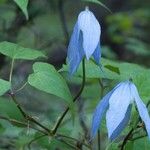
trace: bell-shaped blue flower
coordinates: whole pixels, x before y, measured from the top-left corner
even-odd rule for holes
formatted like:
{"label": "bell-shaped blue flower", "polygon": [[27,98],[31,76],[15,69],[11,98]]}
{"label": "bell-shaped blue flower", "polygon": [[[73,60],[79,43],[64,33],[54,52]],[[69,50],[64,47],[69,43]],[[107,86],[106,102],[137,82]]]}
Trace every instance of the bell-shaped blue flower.
{"label": "bell-shaped blue flower", "polygon": [[104,96],[97,106],[93,115],[92,127],[91,132],[91,138],[94,138],[96,134],[102,120],[102,118],[106,111],[106,121],[108,133],[108,136],[111,141],[117,138],[121,132],[125,127],[128,123],[130,119],[132,105],[134,101],[136,105],[140,116],[145,125],[149,138],[150,138],[150,118],[147,109],[145,105],[142,101],[138,93],[136,86],[130,81],[124,81],[126,82],[122,82],[115,87],[114,89]]}
{"label": "bell-shaped blue flower", "polygon": [[101,30],[100,25],[93,13],[87,8],[86,7],[85,11],[82,11],[79,15],[72,34],[71,39],[69,44],[68,49],[67,59],[69,67],[69,73],[72,74],[76,71],[83,57],[86,56],[86,57],[88,61],[90,57],[93,56],[96,63],[99,64],[100,59],[101,55],[100,44],[100,38]]}

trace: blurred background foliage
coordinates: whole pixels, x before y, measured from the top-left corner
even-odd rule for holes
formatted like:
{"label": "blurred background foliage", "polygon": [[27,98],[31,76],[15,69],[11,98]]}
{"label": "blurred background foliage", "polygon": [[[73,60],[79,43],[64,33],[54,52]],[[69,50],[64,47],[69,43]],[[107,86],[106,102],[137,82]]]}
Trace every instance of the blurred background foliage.
{"label": "blurred background foliage", "polygon": [[[111,13],[99,5],[78,0],[29,0],[28,9],[29,18],[28,21],[23,13],[13,0],[0,0],[0,41],[8,41],[17,43],[23,46],[40,50],[47,54],[48,58],[45,61],[55,66],[58,70],[61,69],[66,60],[67,47],[75,22],[80,11],[82,11],[87,4],[96,16],[101,24],[102,32],[101,38],[102,54],[103,57],[113,60],[120,60],[140,64],[149,68],[150,64],[149,58],[150,56],[150,26],[149,22],[150,18],[150,4],[149,0],[109,0],[101,1],[113,12]],[[80,140],[86,138],[91,122],[92,113],[101,96],[101,87],[98,82],[99,79],[95,78],[96,79],[88,79],[82,96],[76,106],[76,117],[73,125],[70,116],[68,114],[59,131],[60,132],[75,137]],[[28,85],[26,85],[24,89],[16,94],[18,99],[26,111],[46,125],[52,127],[59,116],[66,106],[60,102],[58,97],[44,93],[35,89]],[[40,134],[27,127],[23,128],[16,124],[11,124],[4,120],[0,120],[0,150],[20,150],[27,149],[27,145],[31,140]],[[25,83],[30,72],[32,72],[32,67],[33,61],[16,61],[13,76],[13,84],[16,89]],[[67,150],[71,148],[60,141],[44,137],[32,144],[32,150],[44,150],[48,149],[57,150]],[[9,99],[7,95],[0,98],[0,114],[14,119],[21,120],[23,119],[16,107]],[[3,55],[0,55],[0,73],[3,79],[8,79],[10,67],[10,60]],[[74,77],[70,80],[65,73],[62,73],[66,79],[73,94],[77,92],[81,82],[81,78]],[[107,144],[107,133],[104,125],[102,125],[102,129],[101,140],[104,141],[101,146],[102,150]],[[139,149],[141,142],[139,138],[139,142],[132,144],[128,143],[126,150],[127,149]],[[150,146],[146,138],[142,138],[142,142],[146,143],[145,149],[149,149]],[[116,149],[115,145],[109,149]],[[108,84],[113,85],[113,80]],[[108,81],[103,82],[107,85]],[[128,71],[128,67],[126,67],[126,71]],[[106,85],[106,92],[108,88]],[[147,99],[149,98],[144,95]],[[83,76],[79,74],[80,77]]]}

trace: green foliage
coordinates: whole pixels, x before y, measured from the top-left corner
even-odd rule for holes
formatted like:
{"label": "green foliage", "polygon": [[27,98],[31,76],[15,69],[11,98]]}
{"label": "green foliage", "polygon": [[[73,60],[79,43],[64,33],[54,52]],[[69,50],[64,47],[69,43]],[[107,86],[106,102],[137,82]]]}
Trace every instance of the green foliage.
{"label": "green foliage", "polygon": [[29,0],[14,0],[14,1],[20,8],[24,14],[27,20],[28,20],[29,17],[28,14],[27,8]]}
{"label": "green foliage", "polygon": [[[146,0],[141,5],[140,1],[135,0],[131,1],[123,2],[123,12],[117,12],[113,9],[118,5],[112,2],[107,2],[110,9],[103,4],[104,0],[80,0],[76,2],[73,0],[68,1],[58,0],[48,0],[44,1],[38,0],[31,0],[29,5],[29,0],[12,0],[12,3],[7,0],[0,0],[0,41],[6,40],[15,42],[16,44],[8,42],[0,42],[0,57],[2,63],[4,58],[4,65],[0,66],[1,77],[6,79],[9,75],[10,71],[7,64],[10,60],[2,56],[5,55],[12,59],[33,60],[37,58],[42,58],[46,57],[42,52],[35,49],[43,49],[50,56],[49,63],[53,63],[56,67],[60,66],[60,59],[64,60],[67,45],[64,44],[64,33],[72,31],[75,20],[80,10],[88,4],[97,4],[95,5],[90,5],[90,9],[97,13],[97,18],[104,18],[100,22],[102,25],[102,36],[103,40],[102,45],[102,56],[110,59],[101,58],[101,66],[96,65],[93,60],[86,61],[86,83],[83,91],[75,105],[72,102],[74,96],[80,88],[82,81],[82,67],[81,64],[76,74],[72,77],[68,77],[68,66],[64,64],[59,73],[51,64],[39,62],[34,63],[33,68],[33,73],[28,76],[28,83],[31,85],[22,86],[30,71],[30,62],[24,61],[20,65],[19,61],[14,65],[11,83],[0,78],[0,96],[4,95],[7,97],[0,97],[0,149],[4,147],[12,149],[27,149],[27,144],[33,139],[43,134],[33,129],[28,129],[27,126],[34,127],[46,132],[46,131],[35,123],[24,118],[10,97],[5,93],[10,90],[12,85],[12,91],[16,97],[18,103],[24,105],[23,110],[38,122],[52,130],[57,121],[57,117],[63,113],[64,107],[63,103],[67,104],[72,111],[72,106],[75,106],[74,113],[74,125],[71,121],[70,114],[66,115],[55,136],[56,137],[46,136],[33,142],[31,149],[36,150],[47,149],[62,149],[69,150],[72,148],[65,144],[64,141],[75,146],[85,141],[88,145],[87,132],[90,130],[93,111],[104,93],[105,94],[119,82],[132,78],[138,89],[140,96],[145,104],[150,100],[150,70],[142,66],[136,64],[140,58],[142,63],[149,66],[149,57],[147,62],[145,58],[150,56],[149,47],[150,49],[149,39],[149,24],[150,14]],[[133,106],[131,120],[128,125],[116,141],[107,145],[107,130],[104,118],[101,125],[101,149],[114,150],[120,149],[120,145],[124,137],[132,127],[136,127],[139,114]],[[124,150],[133,150],[150,149],[150,143],[146,136],[134,141],[128,140]],[[141,128],[136,128],[133,138],[146,134],[144,130],[140,131]],[[111,8],[115,13],[111,14],[103,12],[97,7],[101,6],[110,12]],[[73,140],[69,138],[59,137],[57,133],[76,138],[79,142]],[[24,19],[14,4],[14,1],[24,14],[28,22]],[[93,146],[97,149],[97,141],[95,138]],[[27,8],[30,5],[30,20],[29,18]],[[124,60],[134,63],[121,62],[118,58]],[[68,82],[73,94],[69,91]],[[139,57],[133,57],[136,53]],[[71,5],[76,6],[70,9]],[[84,145],[82,149],[87,149]],[[139,8],[136,7],[139,2]],[[129,10],[129,4],[132,8]],[[62,51],[65,51],[63,56]],[[130,59],[131,56],[135,59]],[[30,133],[27,135],[27,130]],[[146,5],[143,9],[142,6]],[[116,9],[122,9],[122,7]]]}
{"label": "green foliage", "polygon": [[25,48],[16,44],[8,42],[4,41],[6,42],[1,42],[0,45],[0,53],[2,53],[2,54],[7,56],[13,59],[22,59],[29,60],[33,60],[39,57],[45,57],[45,56],[42,52],[28,48]]}
{"label": "green foliage", "polygon": [[68,87],[65,81],[62,76],[58,73],[52,65],[46,63],[38,62],[33,65],[33,67],[34,73],[29,76],[28,81],[30,85],[38,89],[48,93],[51,94],[58,96],[61,98],[69,105],[72,103],[72,97]]}
{"label": "green foliage", "polygon": [[10,89],[10,83],[7,81],[0,79],[0,96],[1,96],[5,93]]}
{"label": "green foliage", "polygon": [[120,44],[122,48],[123,50],[123,48],[137,55],[144,56],[145,56],[150,54],[149,49],[150,46],[146,39],[147,39],[149,31],[148,24],[150,18],[150,14],[148,9],[141,9],[143,8],[135,10],[131,13],[130,11],[115,13],[107,17],[106,21],[108,24],[108,28],[107,32],[110,38],[113,43]]}
{"label": "green foliage", "polygon": [[[131,78],[138,88],[140,94],[144,101],[146,102],[149,100],[150,94],[150,87],[148,86],[150,83],[150,77],[149,79],[150,70],[136,64],[123,62],[119,62],[106,59],[102,58],[101,60],[102,68],[101,70],[99,65],[98,67],[93,61],[86,61],[86,77],[89,78],[103,78],[112,80],[116,80],[118,82],[126,80],[128,80]],[[81,77],[82,75],[82,67],[80,66],[76,74],[76,76]],[[64,65],[62,69],[59,71],[68,71],[67,66]]]}
{"label": "green foliage", "polygon": [[125,145],[125,150],[142,150],[140,149],[145,150],[149,150],[150,148],[150,143],[147,137],[142,137],[144,138],[140,138],[134,141],[128,142],[126,146]]}
{"label": "green foliage", "polygon": [[16,104],[12,103],[14,102],[9,99],[4,98],[0,97],[0,114],[5,116],[11,119],[13,119],[22,120],[23,118],[20,112],[17,108]]}

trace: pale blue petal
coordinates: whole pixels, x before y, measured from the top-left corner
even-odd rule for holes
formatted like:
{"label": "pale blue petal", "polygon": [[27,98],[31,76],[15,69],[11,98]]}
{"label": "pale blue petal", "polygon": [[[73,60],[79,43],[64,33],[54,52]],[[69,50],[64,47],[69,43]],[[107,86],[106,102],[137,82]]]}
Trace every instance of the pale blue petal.
{"label": "pale blue petal", "polygon": [[113,133],[115,130],[117,128],[124,118],[127,111],[129,105],[130,105],[132,97],[131,99],[131,96],[129,84],[129,81],[125,81],[127,82],[122,82],[116,89],[111,96],[109,100],[109,108],[106,114],[106,120],[108,132],[108,137],[110,138]]}
{"label": "pale blue petal", "polygon": [[93,117],[92,123],[91,134],[91,139],[94,138],[100,125],[102,118],[107,109],[109,105],[109,99],[112,94],[116,89],[117,88],[122,84],[119,84],[107,94],[104,96],[97,106],[94,112]]}
{"label": "pale blue petal", "polygon": [[96,49],[95,50],[93,54],[94,59],[97,64],[100,64],[101,53],[100,42],[99,42]]}
{"label": "pale blue petal", "polygon": [[84,53],[82,45],[83,40],[81,31],[80,31],[78,27],[78,23],[76,23],[72,34],[70,42],[68,48],[67,59],[69,67],[69,73],[72,74],[76,71],[83,57]]}
{"label": "pale blue petal", "polygon": [[94,52],[97,46],[100,39],[100,37],[101,31],[99,22],[97,20],[92,12],[88,10],[84,10],[86,11],[82,11],[79,15],[78,17],[78,21],[79,29],[82,31],[83,35],[83,48],[87,59],[89,59]]}
{"label": "pale blue petal", "polygon": [[111,142],[112,141],[116,139],[122,131],[127,125],[130,119],[132,106],[131,103],[128,108],[124,118],[118,126],[114,131],[110,137]]}
{"label": "pale blue petal", "polygon": [[131,92],[133,93],[134,99],[136,103],[140,116],[144,123],[148,134],[150,140],[150,117],[147,109],[146,106],[142,101],[138,93],[136,86],[133,84],[131,84]]}
{"label": "pale blue petal", "polygon": [[111,91],[106,95],[104,96],[97,106],[94,112],[93,117],[92,123],[91,134],[91,139],[95,137],[96,134],[98,129],[99,129],[101,122],[103,116],[107,109],[109,105],[109,99],[113,91]]}

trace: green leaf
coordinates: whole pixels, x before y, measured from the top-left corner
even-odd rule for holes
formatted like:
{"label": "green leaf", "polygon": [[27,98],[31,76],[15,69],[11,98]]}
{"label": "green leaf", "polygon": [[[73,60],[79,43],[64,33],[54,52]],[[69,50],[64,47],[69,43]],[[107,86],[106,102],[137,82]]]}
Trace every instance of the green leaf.
{"label": "green leaf", "polygon": [[112,13],[110,9],[101,2],[98,0],[81,0],[84,2],[90,2],[98,4],[105,8],[105,9],[111,13]]}
{"label": "green leaf", "polygon": [[29,75],[28,80],[29,84],[34,87],[40,90],[48,93],[51,94],[55,95],[63,99],[69,106],[72,102],[72,97],[68,87],[65,81],[62,76],[58,73],[52,65],[46,63],[38,62],[33,65],[34,74]]}
{"label": "green leaf", "polygon": [[35,59],[39,57],[45,57],[45,56],[42,52],[28,48],[25,48],[16,44],[5,41],[3,42],[1,42],[0,45],[0,53],[2,53],[2,54],[12,58],[13,59],[20,59],[31,60]]}
{"label": "green leaf", "polygon": [[5,129],[0,123],[0,134],[2,134],[5,130]]}
{"label": "green leaf", "polygon": [[1,96],[7,92],[10,88],[10,83],[7,81],[0,79],[0,96]]}
{"label": "green leaf", "polygon": [[[99,78],[112,79],[117,81],[118,82],[124,81],[129,79],[132,78],[137,87],[139,92],[142,99],[143,100],[146,102],[149,100],[150,94],[150,79],[149,77],[150,73],[150,69],[146,69],[145,67],[137,65],[137,64],[130,63],[124,62],[119,62],[101,58],[101,63],[103,67],[102,68],[102,69],[92,61],[87,61],[85,62],[86,76],[88,78]],[[80,77],[82,77],[82,65],[80,65],[75,75],[75,76]],[[68,71],[68,66],[64,65],[63,64],[63,68],[59,71]],[[109,66],[109,68],[107,67],[104,66]],[[111,69],[110,67],[111,65]]]}
{"label": "green leaf", "polygon": [[27,8],[28,4],[28,0],[14,0],[16,4],[17,4],[24,14],[27,20],[28,20],[28,13]]}
{"label": "green leaf", "polygon": [[1,97],[0,98],[0,114],[6,117],[10,117],[8,118],[19,120],[23,120],[22,114],[21,114],[16,105],[17,104],[13,104],[15,103],[9,99],[8,99]]}
{"label": "green leaf", "polygon": [[127,143],[125,147],[125,150],[146,150],[150,149],[150,143],[148,139],[148,137],[142,137],[144,138],[140,138],[134,141],[130,142]]}
{"label": "green leaf", "polygon": [[119,74],[120,74],[119,68],[117,67],[116,67],[109,65],[107,65],[103,66],[113,72],[115,72]]}
{"label": "green leaf", "polygon": [[134,142],[133,141],[129,141],[129,143],[128,141],[124,148],[126,150],[133,150],[134,144]]}
{"label": "green leaf", "polygon": [[[114,79],[118,79],[120,77],[119,74],[109,69],[108,69],[105,67],[101,69],[100,66],[96,65],[92,60],[88,61],[85,61],[86,74],[86,78],[101,78]],[[116,67],[114,68],[118,67],[113,64],[105,62],[107,61],[107,59],[103,59],[103,57],[101,60],[102,66],[110,65]],[[76,74],[74,75],[81,77],[82,77],[82,66],[81,63],[78,69]],[[68,71],[68,67],[67,65],[63,65],[63,68],[59,71]]]}

